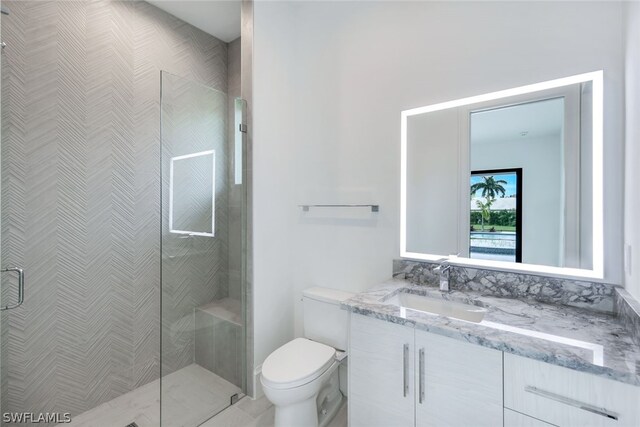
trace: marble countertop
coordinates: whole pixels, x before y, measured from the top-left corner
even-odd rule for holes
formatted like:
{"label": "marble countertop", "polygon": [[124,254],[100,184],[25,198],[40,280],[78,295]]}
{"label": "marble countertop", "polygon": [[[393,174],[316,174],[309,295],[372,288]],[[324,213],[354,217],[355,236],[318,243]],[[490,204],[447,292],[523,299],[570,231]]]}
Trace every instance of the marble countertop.
{"label": "marble countertop", "polygon": [[[640,346],[634,343],[630,333],[614,315],[579,308],[541,303],[533,301],[484,296],[478,293],[457,291],[441,292],[436,287],[414,284],[402,279],[393,279],[359,294],[341,304],[343,308],[352,312],[411,327],[506,352],[581,371],[606,377],[613,380],[640,386]],[[400,292],[405,292],[483,306],[488,310],[480,324],[408,309],[405,310],[387,301]]]}

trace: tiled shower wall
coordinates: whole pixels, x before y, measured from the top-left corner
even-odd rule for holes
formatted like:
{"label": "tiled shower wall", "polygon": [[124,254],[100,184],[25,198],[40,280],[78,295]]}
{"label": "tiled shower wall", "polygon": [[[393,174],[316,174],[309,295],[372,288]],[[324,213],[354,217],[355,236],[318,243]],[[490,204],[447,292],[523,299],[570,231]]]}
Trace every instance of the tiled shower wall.
{"label": "tiled shower wall", "polygon": [[[3,313],[2,324],[2,407],[4,411],[62,411],[77,414],[159,377],[160,299],[160,117],[159,94],[161,69],[227,92],[227,44],[146,3],[103,1],[4,1],[11,14],[2,18],[2,40],[8,44],[3,54],[2,83],[2,264],[23,266],[26,271],[26,299],[22,308]],[[210,273],[224,278],[213,282],[223,284],[217,294],[226,296],[227,259],[214,261]],[[15,285],[3,277],[5,291]]]}

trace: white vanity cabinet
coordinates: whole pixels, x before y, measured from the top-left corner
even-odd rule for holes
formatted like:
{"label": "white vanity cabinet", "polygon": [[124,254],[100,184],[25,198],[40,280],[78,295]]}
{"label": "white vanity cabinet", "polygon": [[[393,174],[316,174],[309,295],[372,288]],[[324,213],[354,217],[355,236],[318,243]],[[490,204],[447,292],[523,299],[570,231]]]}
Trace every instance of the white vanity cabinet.
{"label": "white vanity cabinet", "polygon": [[350,427],[409,427],[414,425],[414,330],[415,329],[351,313],[349,352],[348,414]]}
{"label": "white vanity cabinet", "polygon": [[349,372],[349,427],[356,427],[502,427],[640,427],[640,387],[594,375],[460,341],[389,322],[351,313],[350,321]]}
{"label": "white vanity cabinet", "polygon": [[504,389],[505,427],[524,427],[538,424],[527,424],[511,416],[507,417],[507,411],[512,410],[544,422],[561,427],[640,427],[640,388],[594,375],[576,371],[514,355],[504,353]]}
{"label": "white vanity cabinet", "polygon": [[416,331],[411,327],[403,326],[351,313],[349,360],[349,426],[409,427],[413,426],[464,427],[501,426],[503,422],[502,375],[502,352],[420,331]]}
{"label": "white vanity cabinet", "polygon": [[502,352],[434,334],[416,330],[415,336],[417,376],[416,399],[416,426],[433,427],[461,427],[465,426],[484,427],[502,426],[503,419]]}

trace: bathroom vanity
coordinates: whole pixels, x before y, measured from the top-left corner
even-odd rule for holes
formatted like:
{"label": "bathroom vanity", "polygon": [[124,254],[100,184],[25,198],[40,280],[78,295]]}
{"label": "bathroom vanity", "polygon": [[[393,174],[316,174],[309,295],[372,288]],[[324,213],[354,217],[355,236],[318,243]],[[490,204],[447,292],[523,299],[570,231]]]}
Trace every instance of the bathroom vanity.
{"label": "bathroom vanity", "polygon": [[400,141],[400,260],[394,264],[394,280],[359,294],[342,304],[350,313],[349,376],[349,426],[432,426],[436,427],[609,426],[640,427],[640,307],[636,301],[625,299],[625,292],[606,283],[620,283],[614,273],[621,267],[616,252],[622,245],[603,218],[619,219],[609,206],[605,210],[604,131],[605,86],[609,86],[610,70],[587,70],[583,73],[530,84],[423,106],[410,106],[401,112]]}
{"label": "bathroom vanity", "polygon": [[[395,279],[360,294],[344,303],[343,308],[350,311],[349,378],[349,426],[503,426],[507,427],[570,426],[640,426],[640,346],[617,317],[608,312],[524,299],[500,298],[485,292],[461,291],[441,292],[436,288]],[[464,313],[465,307],[475,315],[470,317]],[[444,314],[450,304],[455,307]],[[409,294],[416,298],[401,298]]]}
{"label": "bathroom vanity", "polygon": [[502,352],[454,340],[416,329],[411,326],[400,325],[352,313],[351,322],[349,405],[350,425],[360,426],[467,425],[493,426],[502,425]]}

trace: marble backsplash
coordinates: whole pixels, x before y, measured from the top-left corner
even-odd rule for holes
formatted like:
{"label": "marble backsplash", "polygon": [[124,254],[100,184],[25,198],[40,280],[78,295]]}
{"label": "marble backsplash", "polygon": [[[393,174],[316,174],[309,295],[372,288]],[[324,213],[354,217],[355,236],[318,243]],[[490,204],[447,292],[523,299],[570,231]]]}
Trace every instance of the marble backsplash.
{"label": "marble backsplash", "polygon": [[[533,300],[544,303],[565,305],[608,313],[614,312],[617,293],[615,286],[608,284],[509,272],[457,266],[452,266],[450,273],[450,287],[455,290],[478,292],[489,296]],[[437,286],[439,282],[438,273],[432,271],[439,264],[407,260],[393,260],[393,277],[407,280],[415,284]]]}
{"label": "marble backsplash", "polygon": [[636,301],[624,288],[616,288],[616,292],[614,298],[614,310],[618,318],[624,326],[631,334],[637,345],[640,345],[640,302]]}

